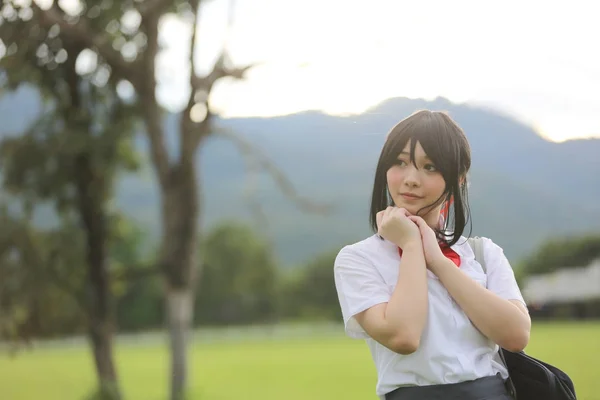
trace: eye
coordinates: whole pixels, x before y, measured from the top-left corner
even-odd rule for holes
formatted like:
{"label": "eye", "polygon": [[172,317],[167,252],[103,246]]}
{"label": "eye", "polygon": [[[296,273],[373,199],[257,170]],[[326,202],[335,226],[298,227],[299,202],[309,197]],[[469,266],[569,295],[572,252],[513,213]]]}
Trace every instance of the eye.
{"label": "eye", "polygon": [[437,168],[432,164],[426,164],[423,168],[429,172],[437,172]]}
{"label": "eye", "polygon": [[394,165],[403,166],[407,165],[405,161],[401,159],[397,159],[394,163]]}

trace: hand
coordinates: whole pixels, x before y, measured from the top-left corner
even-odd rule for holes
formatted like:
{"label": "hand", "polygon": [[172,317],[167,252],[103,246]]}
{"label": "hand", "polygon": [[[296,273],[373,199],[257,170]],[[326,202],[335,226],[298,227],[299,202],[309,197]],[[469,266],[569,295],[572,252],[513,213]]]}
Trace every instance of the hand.
{"label": "hand", "polygon": [[401,248],[405,248],[407,244],[413,242],[421,244],[421,235],[418,227],[414,222],[409,219],[410,215],[407,209],[395,207],[388,207],[387,209],[377,213],[377,218],[378,234]]}
{"label": "hand", "polygon": [[420,232],[427,268],[433,271],[438,264],[446,258],[441,249],[434,231],[421,217],[412,215],[407,218],[418,226]]}

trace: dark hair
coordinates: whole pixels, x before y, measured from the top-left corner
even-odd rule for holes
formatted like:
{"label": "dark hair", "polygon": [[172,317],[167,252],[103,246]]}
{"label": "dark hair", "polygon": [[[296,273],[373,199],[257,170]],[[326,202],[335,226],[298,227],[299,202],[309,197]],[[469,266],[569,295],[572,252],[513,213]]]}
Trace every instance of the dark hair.
{"label": "dark hair", "polygon": [[[377,213],[394,204],[389,192],[387,184],[387,172],[397,161],[398,156],[410,140],[410,161],[416,165],[414,156],[416,143],[420,143],[425,152],[440,172],[446,184],[445,191],[437,201],[419,211],[428,211],[453,198],[453,203],[442,229],[436,230],[438,237],[450,246],[456,243],[464,231],[466,225],[470,218],[470,212],[468,203],[467,176],[471,163],[470,146],[462,129],[445,112],[421,110],[402,120],[395,126],[391,130],[382,149],[376,169],[370,209],[370,224],[374,232],[378,232],[376,217]],[[452,220],[452,229],[450,230],[450,220]]]}

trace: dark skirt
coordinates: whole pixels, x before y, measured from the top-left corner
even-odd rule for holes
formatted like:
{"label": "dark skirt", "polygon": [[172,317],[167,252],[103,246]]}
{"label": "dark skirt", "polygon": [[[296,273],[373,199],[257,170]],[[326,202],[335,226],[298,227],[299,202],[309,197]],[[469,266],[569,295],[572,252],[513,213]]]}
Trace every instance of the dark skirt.
{"label": "dark skirt", "polygon": [[388,400],[513,400],[506,387],[504,379],[499,374],[494,376],[486,377],[471,381],[449,384],[426,386],[411,386],[401,387],[391,392],[386,394],[385,399]]}

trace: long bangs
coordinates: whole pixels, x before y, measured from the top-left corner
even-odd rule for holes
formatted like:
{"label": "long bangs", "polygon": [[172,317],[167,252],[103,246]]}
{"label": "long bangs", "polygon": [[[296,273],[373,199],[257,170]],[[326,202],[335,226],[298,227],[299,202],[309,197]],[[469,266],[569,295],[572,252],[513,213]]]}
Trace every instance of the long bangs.
{"label": "long bangs", "polygon": [[461,154],[461,149],[464,144],[461,139],[463,133],[447,115],[441,112],[419,111],[397,124],[388,135],[388,140],[384,147],[383,158],[383,167],[386,171],[394,165],[398,156],[410,141],[410,161],[415,163],[415,152],[416,144],[420,143],[428,157],[430,158],[442,175],[447,184],[467,172],[462,168],[464,160]]}
{"label": "long bangs", "polygon": [[[470,167],[470,147],[462,129],[445,113],[426,110],[421,110],[404,119],[392,128],[382,149],[376,171],[371,204],[370,220],[373,230],[377,232],[376,219],[376,213],[393,204],[388,192],[386,176],[387,171],[395,164],[398,156],[410,141],[410,161],[416,165],[415,154],[415,146],[420,143],[426,153],[441,174],[446,184],[445,190],[441,197],[435,203],[425,207],[425,213],[446,201],[453,201],[450,213],[446,219],[443,229],[437,232],[440,238],[450,245],[454,244],[462,233],[469,218],[469,210],[466,186],[466,175]],[[449,237],[446,233],[451,223],[453,232]]]}

